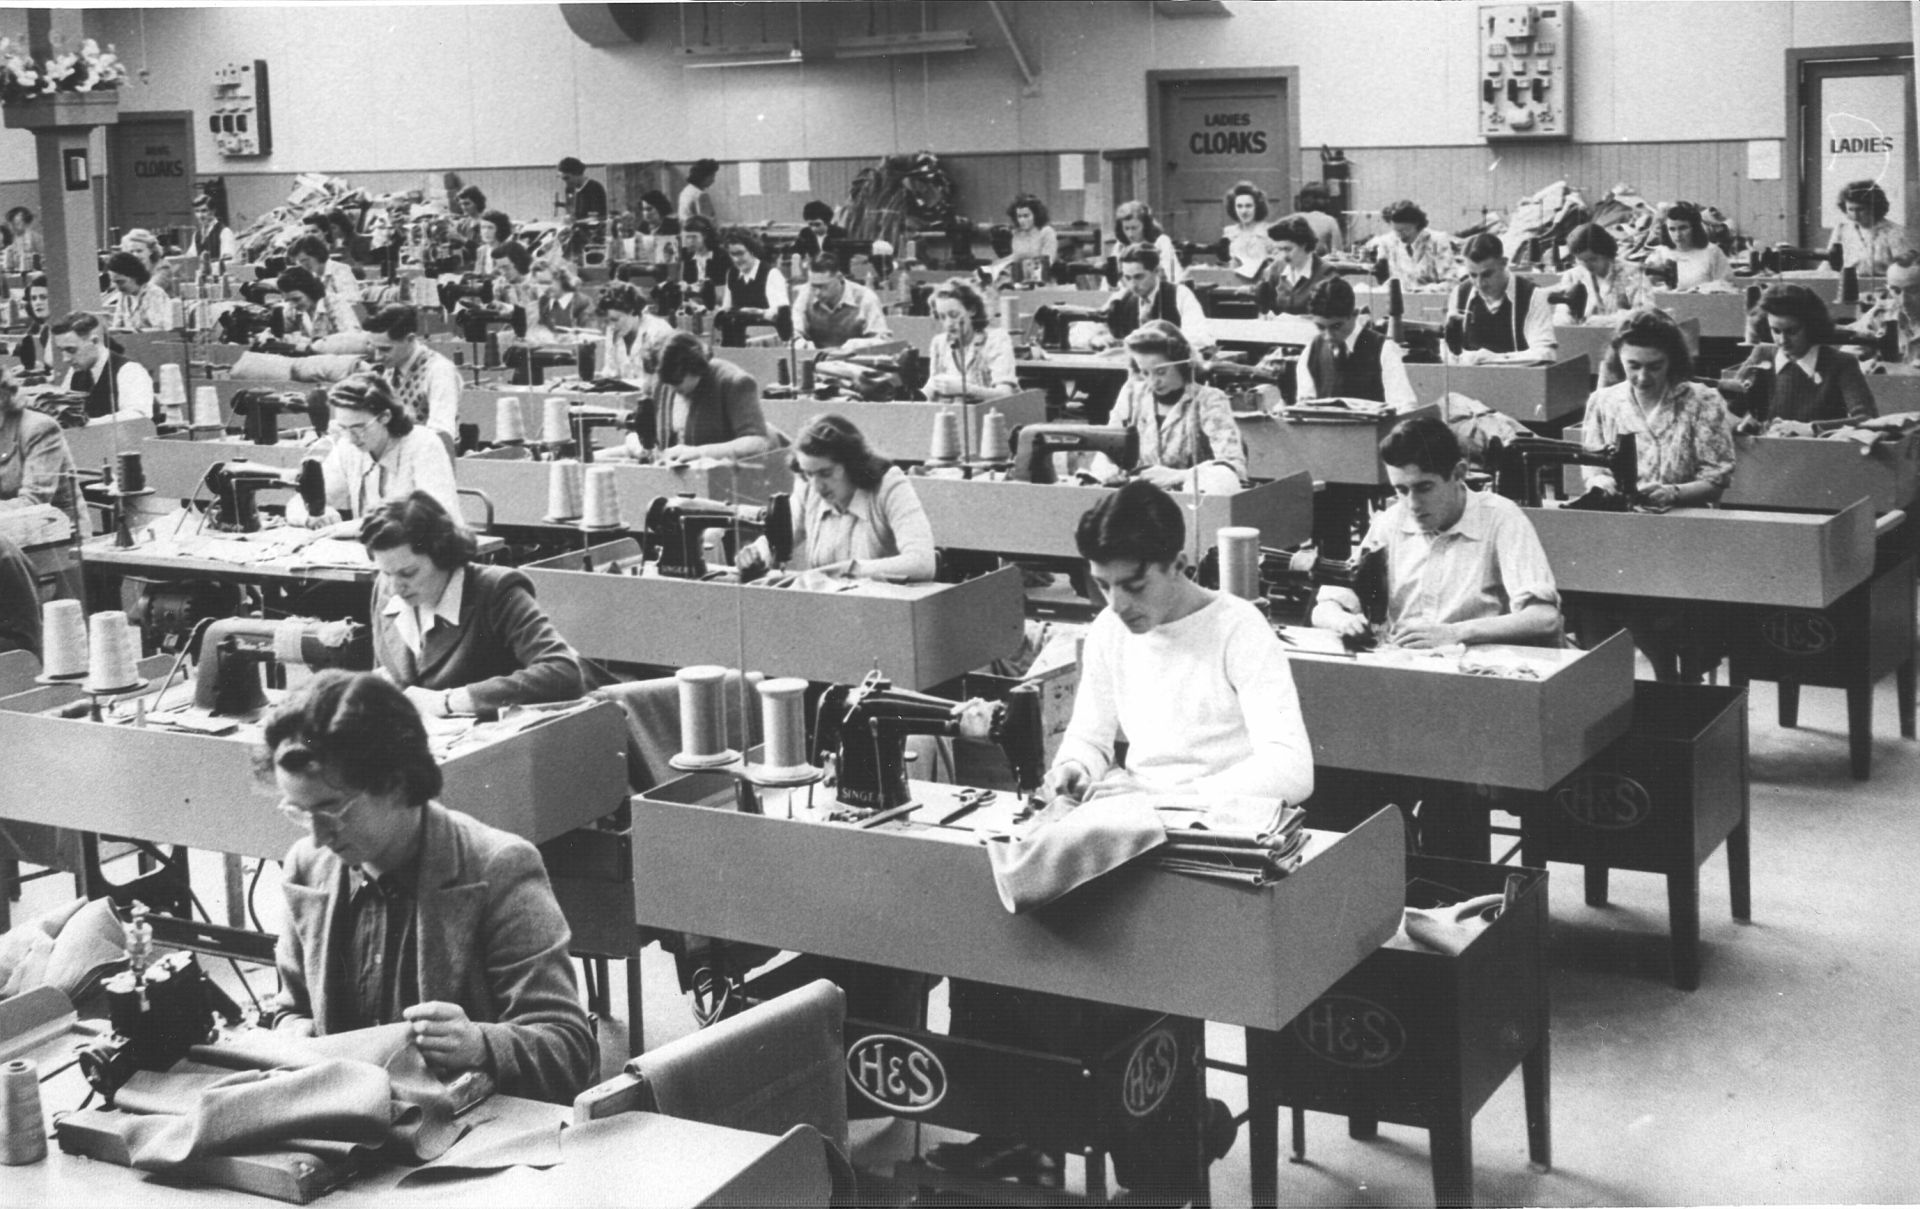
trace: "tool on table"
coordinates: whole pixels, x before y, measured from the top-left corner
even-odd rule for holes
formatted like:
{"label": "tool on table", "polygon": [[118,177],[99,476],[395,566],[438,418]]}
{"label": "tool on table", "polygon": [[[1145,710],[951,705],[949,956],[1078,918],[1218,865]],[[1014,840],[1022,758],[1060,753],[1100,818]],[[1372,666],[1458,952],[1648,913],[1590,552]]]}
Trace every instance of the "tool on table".
{"label": "tool on table", "polygon": [[937,820],[940,826],[950,826],[981,807],[991,803],[997,798],[997,793],[989,789],[970,788],[961,792],[957,797],[959,805]]}

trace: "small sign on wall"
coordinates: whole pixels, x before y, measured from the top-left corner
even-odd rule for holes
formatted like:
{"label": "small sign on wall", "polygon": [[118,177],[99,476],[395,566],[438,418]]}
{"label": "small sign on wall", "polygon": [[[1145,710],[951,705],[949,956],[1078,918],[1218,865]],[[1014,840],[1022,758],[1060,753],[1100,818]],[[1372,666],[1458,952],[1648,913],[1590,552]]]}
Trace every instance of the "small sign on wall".
{"label": "small sign on wall", "polygon": [[84,148],[70,148],[63,151],[63,177],[66,191],[85,191],[90,189],[91,174],[88,159],[88,151]]}

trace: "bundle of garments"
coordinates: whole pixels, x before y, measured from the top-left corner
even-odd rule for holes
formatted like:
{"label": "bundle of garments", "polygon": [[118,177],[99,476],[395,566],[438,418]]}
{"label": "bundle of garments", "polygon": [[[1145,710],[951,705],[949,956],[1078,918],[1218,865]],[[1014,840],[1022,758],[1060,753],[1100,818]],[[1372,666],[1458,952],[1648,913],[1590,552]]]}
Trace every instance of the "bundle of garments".
{"label": "bundle of garments", "polygon": [[1508,258],[1525,263],[1543,263],[1552,259],[1574,228],[1590,220],[1591,211],[1578,191],[1563,181],[1558,181],[1517,202],[1500,233]]}
{"label": "bundle of garments", "polygon": [[913,155],[898,154],[885,157],[878,166],[861,170],[851,185],[844,219],[850,240],[884,240],[898,247],[908,229],[927,229],[944,225],[953,216],[956,188],[937,155],[924,151]]}
{"label": "bundle of garments", "polygon": [[365,191],[351,186],[345,179],[318,173],[304,173],[297,177],[287,202],[268,211],[235,235],[240,257],[249,261],[257,261],[271,254],[284,252],[285,248],[308,231],[304,218],[313,211],[339,210],[356,215],[369,205],[369,197]]}

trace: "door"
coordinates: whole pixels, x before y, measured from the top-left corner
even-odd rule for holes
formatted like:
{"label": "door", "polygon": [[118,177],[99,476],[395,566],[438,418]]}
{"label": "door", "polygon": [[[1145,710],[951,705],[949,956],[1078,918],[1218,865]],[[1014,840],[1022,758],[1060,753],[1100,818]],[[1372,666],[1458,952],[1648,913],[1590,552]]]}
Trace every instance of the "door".
{"label": "door", "polygon": [[1879,48],[1812,49],[1799,52],[1797,90],[1800,151],[1798,243],[1803,247],[1826,247],[1835,223],[1844,218],[1837,204],[1838,192],[1849,182],[1863,179],[1877,181],[1890,199],[1889,219],[1910,226],[1920,202],[1920,157],[1915,151],[1914,108],[1914,62],[1910,47],[1901,46],[1883,54],[1870,53]]}
{"label": "door", "polygon": [[1223,199],[1234,183],[1248,179],[1268,193],[1272,218],[1291,211],[1297,180],[1298,120],[1291,103],[1298,75],[1292,69],[1258,69],[1247,71],[1149,72],[1150,137],[1153,141],[1150,175],[1152,204],[1162,226],[1176,238],[1208,243],[1218,239],[1227,220]]}
{"label": "door", "polygon": [[191,206],[195,176],[192,118],[191,113],[123,114],[115,125],[107,127],[109,170],[107,184],[111,228],[120,233],[136,227],[151,230],[169,244],[184,247],[181,237],[193,222]]}

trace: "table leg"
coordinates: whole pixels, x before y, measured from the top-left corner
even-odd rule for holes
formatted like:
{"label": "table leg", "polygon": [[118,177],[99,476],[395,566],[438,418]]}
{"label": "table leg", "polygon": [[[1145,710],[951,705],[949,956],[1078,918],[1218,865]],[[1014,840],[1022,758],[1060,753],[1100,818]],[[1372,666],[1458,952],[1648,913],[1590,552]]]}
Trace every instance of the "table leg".
{"label": "table leg", "polygon": [[1521,1061],[1530,1162],[1540,1171],[1551,1170],[1552,1161],[1550,1033],[1544,1030],[1537,1044]]}
{"label": "table leg", "polygon": [[225,854],[223,859],[228,925],[235,928],[245,928],[247,924],[245,899],[246,895],[243,858],[236,854]]}
{"label": "table leg", "polygon": [[644,1026],[640,950],[638,946],[625,959],[625,970],[629,1036],[628,1047],[630,1057],[637,1057],[645,1052],[644,1037]]}
{"label": "table leg", "polygon": [[1697,989],[1699,979],[1700,951],[1699,871],[1689,858],[1682,868],[1671,870],[1667,873],[1673,974],[1674,985],[1679,989],[1691,991]]}
{"label": "table leg", "polygon": [[1872,700],[1873,684],[1856,682],[1846,689],[1851,772],[1855,780],[1868,780],[1871,774],[1873,737],[1872,732]]}
{"label": "table leg", "polygon": [[1896,668],[1895,674],[1898,716],[1901,736],[1907,739],[1916,738],[1915,714],[1916,694],[1916,659],[1911,656]]}
{"label": "table leg", "polygon": [[1743,921],[1751,921],[1750,882],[1750,819],[1744,818],[1729,832],[1726,842],[1731,904],[1731,912],[1734,918]]}
{"label": "table leg", "polygon": [[[1270,1030],[1247,1028],[1245,1034],[1246,1073],[1251,1204],[1255,1206],[1273,1206],[1278,1204],[1278,1091],[1276,1073],[1278,1035]],[[1303,1151],[1299,1127],[1296,1123],[1296,1154]]]}
{"label": "table leg", "polygon": [[1603,864],[1589,864],[1584,867],[1585,881],[1585,901],[1590,906],[1599,907],[1607,905],[1609,893],[1609,867]]}
{"label": "table leg", "polygon": [[1798,683],[1782,680],[1777,683],[1778,709],[1778,726],[1789,729],[1796,727],[1800,696],[1800,687]]}
{"label": "table leg", "polygon": [[1429,1130],[1432,1173],[1437,1205],[1443,1207],[1473,1205],[1472,1113],[1462,1105],[1453,1105],[1441,1114],[1442,1119]]}
{"label": "table leg", "polygon": [[1350,1116],[1348,1120],[1348,1130],[1350,1139],[1361,1141],[1370,1141],[1378,1138],[1378,1120],[1372,1117]]}

